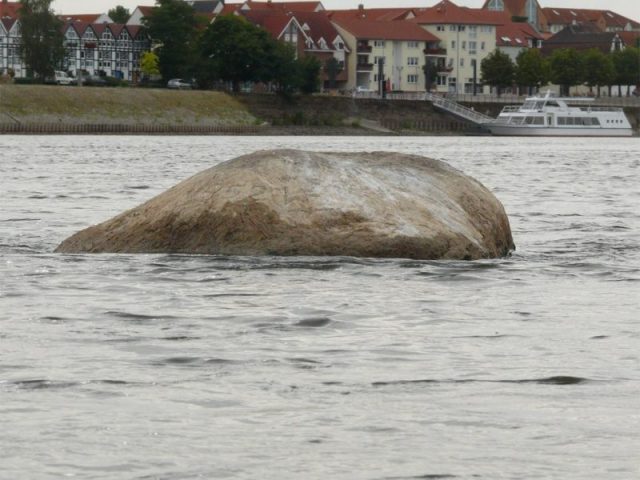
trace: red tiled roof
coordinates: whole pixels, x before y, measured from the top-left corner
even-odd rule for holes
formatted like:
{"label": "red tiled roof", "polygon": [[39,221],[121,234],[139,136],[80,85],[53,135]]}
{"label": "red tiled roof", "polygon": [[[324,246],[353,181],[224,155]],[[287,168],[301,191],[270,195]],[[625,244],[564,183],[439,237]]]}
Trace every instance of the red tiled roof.
{"label": "red tiled roof", "polygon": [[[529,47],[529,40],[532,39],[542,40],[544,38],[532,29],[527,23],[512,23],[497,26],[496,33],[496,45],[498,46]],[[529,29],[521,28],[528,25]]]}
{"label": "red tiled roof", "polygon": [[618,33],[619,37],[622,39],[626,46],[631,46],[635,47],[639,43],[637,43],[640,39],[640,32],[636,31],[623,31]]}
{"label": "red tiled roof", "polygon": [[132,38],[136,38],[136,37],[142,29],[142,26],[138,25],[126,25],[125,27],[129,32]]}
{"label": "red tiled roof", "polygon": [[71,21],[66,23],[64,28],[65,32],[69,27],[74,28],[77,33],[79,37],[83,36],[86,31],[90,26],[90,24],[84,22],[78,21]]}
{"label": "red tiled roof", "polygon": [[275,38],[277,39],[294,17],[290,14],[282,12],[266,10],[251,10],[247,11],[241,11],[242,15],[250,22],[265,29],[268,32]]}
{"label": "red tiled roof", "polygon": [[448,0],[442,0],[441,2],[432,7],[423,9],[416,9],[416,18],[411,20],[419,25],[438,24],[456,24],[479,25],[495,25],[499,24],[490,19],[476,17],[470,8],[460,7]]}
{"label": "red tiled roof", "polygon": [[596,23],[602,18],[606,26],[623,28],[630,22],[634,28],[640,28],[640,23],[609,10],[585,9],[557,8],[543,8],[543,12],[551,24],[555,24],[568,25],[574,23],[588,23],[586,22]]}
{"label": "red tiled roof", "polygon": [[317,44],[322,37],[327,43],[329,47],[339,34],[337,30],[326,15],[322,12],[295,12],[294,15],[301,26],[308,25],[309,29],[304,32]]}
{"label": "red tiled roof", "polygon": [[64,21],[77,21],[90,24],[95,23],[102,14],[63,14],[57,16]]}
{"label": "red tiled roof", "polygon": [[399,20],[403,20],[413,13],[413,9],[409,8],[357,8],[359,9],[338,10],[334,10],[327,12],[329,17],[333,20],[344,19],[364,19],[382,21]]}
{"label": "red tiled roof", "polygon": [[234,4],[225,4],[223,8],[218,15],[220,16],[223,15],[227,15],[235,13],[239,11],[243,4],[241,3],[236,3]]}
{"label": "red tiled roof", "polygon": [[145,16],[148,16],[152,14],[155,7],[153,6],[138,6],[137,9],[139,9],[141,13]]}
{"label": "red tiled roof", "polygon": [[334,23],[343,28],[359,39],[371,39],[390,40],[413,41],[440,42],[439,38],[428,32],[415,23],[408,21],[378,21],[358,19],[342,19],[340,20],[334,20]]}
{"label": "red tiled roof", "polygon": [[266,2],[260,2],[252,0],[247,0],[246,4],[252,9],[265,9],[282,10],[294,12],[313,12],[325,9],[320,1],[305,1],[283,2],[268,1]]}
{"label": "red tiled roof", "polygon": [[16,18],[21,7],[21,4],[18,2],[0,2],[0,18],[8,17],[12,18]]}

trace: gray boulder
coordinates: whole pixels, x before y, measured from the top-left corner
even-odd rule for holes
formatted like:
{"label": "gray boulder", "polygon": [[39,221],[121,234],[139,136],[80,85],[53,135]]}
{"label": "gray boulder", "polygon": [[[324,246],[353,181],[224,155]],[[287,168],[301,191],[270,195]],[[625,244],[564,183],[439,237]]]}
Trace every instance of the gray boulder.
{"label": "gray boulder", "polygon": [[258,151],[221,164],[197,174],[147,202],[106,222],[79,232],[64,241],[55,251],[66,253],[187,253],[191,254],[348,256],[426,259],[469,259],[492,258],[506,255],[515,248],[508,219],[501,203],[480,183],[442,162],[418,156],[384,152],[366,153],[321,153],[291,150]]}

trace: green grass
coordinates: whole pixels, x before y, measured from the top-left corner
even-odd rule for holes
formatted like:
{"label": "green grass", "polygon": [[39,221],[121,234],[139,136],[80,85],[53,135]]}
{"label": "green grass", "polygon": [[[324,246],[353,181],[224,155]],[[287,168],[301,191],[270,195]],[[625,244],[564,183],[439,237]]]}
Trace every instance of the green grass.
{"label": "green grass", "polygon": [[241,125],[255,125],[256,119],[248,111],[246,107],[225,93],[206,91],[176,91],[161,89],[115,88],[93,87],[25,85],[0,85],[0,122],[10,121],[4,113],[24,123],[49,122],[74,123],[106,123],[159,125],[180,124],[232,126]]}

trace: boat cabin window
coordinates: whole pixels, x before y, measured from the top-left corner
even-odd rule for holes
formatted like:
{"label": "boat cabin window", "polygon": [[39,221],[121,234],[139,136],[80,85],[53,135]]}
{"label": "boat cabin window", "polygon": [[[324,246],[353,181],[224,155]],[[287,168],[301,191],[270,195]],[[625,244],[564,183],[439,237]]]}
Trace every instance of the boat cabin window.
{"label": "boat cabin window", "polygon": [[525,101],[522,108],[525,110],[542,110],[544,106],[545,101]]}
{"label": "boat cabin window", "polygon": [[599,119],[594,117],[558,117],[557,122],[558,125],[567,126],[600,126]]}
{"label": "boat cabin window", "polygon": [[544,125],[544,117],[538,116],[540,117],[526,117],[524,123],[528,125]]}
{"label": "boat cabin window", "polygon": [[558,101],[548,101],[547,104],[547,106],[552,107],[560,107],[560,105],[556,102]]}

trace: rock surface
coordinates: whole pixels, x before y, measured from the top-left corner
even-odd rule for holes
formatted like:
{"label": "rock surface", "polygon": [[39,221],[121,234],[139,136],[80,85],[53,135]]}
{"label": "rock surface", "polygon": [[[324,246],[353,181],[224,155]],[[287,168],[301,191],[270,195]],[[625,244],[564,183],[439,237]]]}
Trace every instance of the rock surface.
{"label": "rock surface", "polygon": [[504,256],[515,249],[507,216],[501,203],[480,183],[442,162],[417,156],[383,152],[367,153],[321,153],[292,150],[259,151],[224,163],[193,176],[151,200],[108,221],[75,234],[63,242],[55,251],[66,253],[94,252],[131,253],[174,253],[252,255],[322,255],[427,259],[474,259]]}

